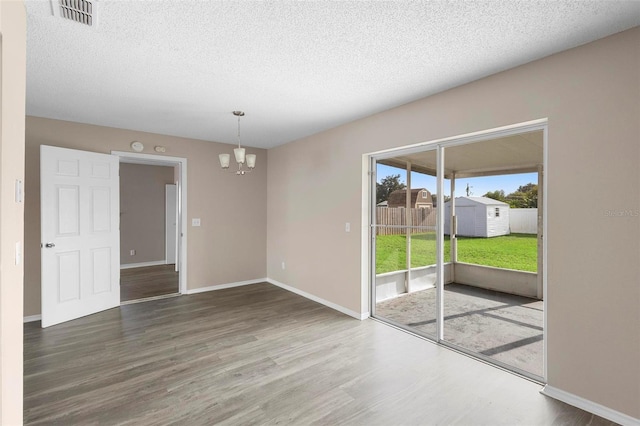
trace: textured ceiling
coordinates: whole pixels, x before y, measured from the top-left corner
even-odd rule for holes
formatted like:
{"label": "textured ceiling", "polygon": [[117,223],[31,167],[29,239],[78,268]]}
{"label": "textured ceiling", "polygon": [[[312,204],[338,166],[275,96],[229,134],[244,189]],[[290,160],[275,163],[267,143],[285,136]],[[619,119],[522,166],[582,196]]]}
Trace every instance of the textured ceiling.
{"label": "textured ceiling", "polygon": [[229,1],[177,0],[125,1],[99,0],[98,25],[94,28],[52,16],[50,0],[27,0],[27,114],[36,116],[229,143],[236,141],[236,119],[230,112],[239,109],[247,112],[242,121],[242,143],[249,146],[268,148],[328,129],[638,25],[640,25],[640,1],[437,1]]}

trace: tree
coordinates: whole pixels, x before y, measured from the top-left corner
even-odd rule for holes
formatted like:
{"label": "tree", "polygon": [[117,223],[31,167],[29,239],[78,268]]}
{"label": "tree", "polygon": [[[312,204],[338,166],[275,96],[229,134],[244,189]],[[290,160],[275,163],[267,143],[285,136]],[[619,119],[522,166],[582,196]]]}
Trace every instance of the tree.
{"label": "tree", "polygon": [[[437,198],[438,198],[437,194],[432,194],[432,203],[434,208],[438,207],[437,206]],[[450,201],[451,197],[447,195],[444,195],[444,201],[445,203],[449,201]]]}
{"label": "tree", "polygon": [[390,175],[383,178],[376,186],[376,204],[381,203],[379,202],[387,201],[389,196],[393,191],[406,189],[406,185],[400,181],[400,173],[395,175]]}
{"label": "tree", "polygon": [[528,183],[528,184],[520,186],[517,190],[516,192],[520,192],[525,193],[535,192],[537,195],[537,185],[533,183]]}
{"label": "tree", "polygon": [[538,186],[533,183],[527,183],[529,184],[519,186],[517,190],[507,195],[506,196],[504,190],[489,191],[483,196],[485,197],[508,203],[513,208],[537,208]]}
{"label": "tree", "polygon": [[505,194],[504,190],[497,190],[493,191],[490,191],[485,194],[484,193],[484,197],[490,198],[496,200],[504,202],[507,202],[507,197]]}
{"label": "tree", "polygon": [[520,186],[516,191],[507,195],[506,200],[512,208],[537,208],[538,192],[538,186],[532,183],[528,183],[528,184]]}

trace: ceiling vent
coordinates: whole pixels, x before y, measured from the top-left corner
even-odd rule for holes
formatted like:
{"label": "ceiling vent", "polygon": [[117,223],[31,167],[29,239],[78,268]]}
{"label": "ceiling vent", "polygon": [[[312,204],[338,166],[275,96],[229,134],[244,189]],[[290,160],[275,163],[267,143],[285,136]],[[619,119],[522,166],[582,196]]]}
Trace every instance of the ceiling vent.
{"label": "ceiling vent", "polygon": [[51,0],[52,5],[53,15],[57,17],[61,17],[67,19],[89,26],[94,27],[97,25],[97,2],[94,0]]}

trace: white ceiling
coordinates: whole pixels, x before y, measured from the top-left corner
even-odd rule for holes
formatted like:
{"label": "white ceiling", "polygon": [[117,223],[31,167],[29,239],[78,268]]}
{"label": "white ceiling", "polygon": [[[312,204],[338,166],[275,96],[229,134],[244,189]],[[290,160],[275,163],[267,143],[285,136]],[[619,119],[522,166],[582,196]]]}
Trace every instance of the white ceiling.
{"label": "white ceiling", "polygon": [[236,142],[237,120],[230,112],[238,109],[247,112],[241,123],[242,145],[268,148],[310,135],[623,30],[640,25],[640,1],[346,1],[233,1],[175,0],[127,1],[99,0],[98,26],[91,27],[52,16],[50,0],[27,0],[27,111],[29,115],[229,143]]}

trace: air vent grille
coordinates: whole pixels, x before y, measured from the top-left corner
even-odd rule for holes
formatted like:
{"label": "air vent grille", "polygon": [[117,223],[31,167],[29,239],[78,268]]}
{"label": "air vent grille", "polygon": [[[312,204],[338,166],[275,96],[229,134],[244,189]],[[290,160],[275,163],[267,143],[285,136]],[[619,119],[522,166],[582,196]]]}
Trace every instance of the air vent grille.
{"label": "air vent grille", "polygon": [[[95,25],[95,5],[94,1],[82,0],[57,0],[59,16],[86,25],[91,26]],[[56,8],[54,4],[54,15],[56,15]]]}

